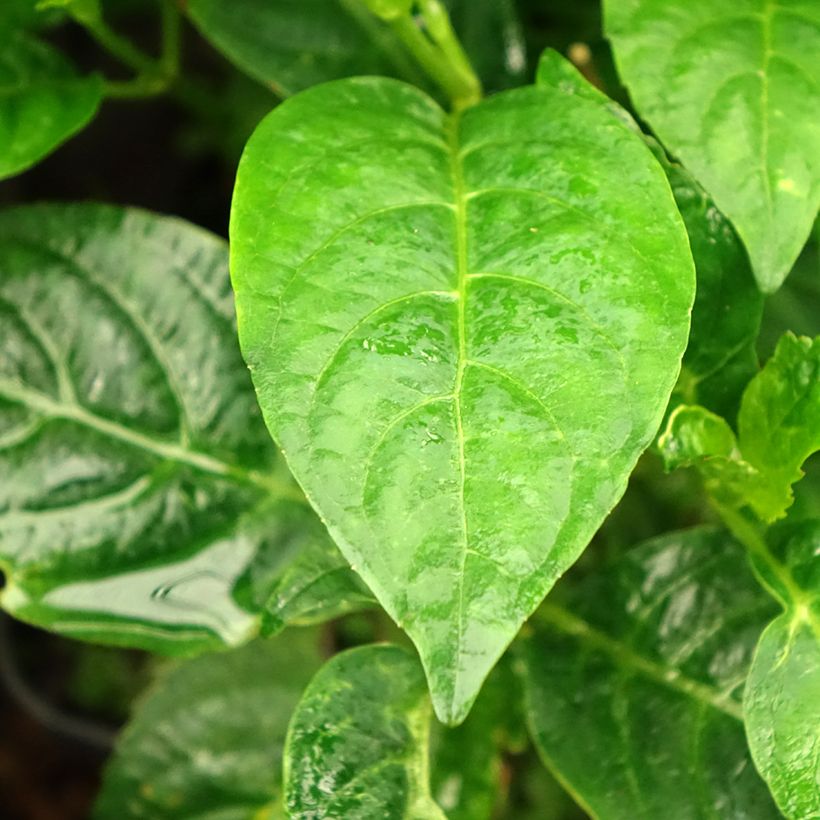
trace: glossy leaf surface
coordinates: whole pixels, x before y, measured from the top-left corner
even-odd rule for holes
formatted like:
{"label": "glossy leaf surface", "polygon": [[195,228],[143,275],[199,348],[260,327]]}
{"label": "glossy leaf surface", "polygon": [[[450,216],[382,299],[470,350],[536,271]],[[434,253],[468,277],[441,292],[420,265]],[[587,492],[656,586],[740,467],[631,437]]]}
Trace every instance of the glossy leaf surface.
{"label": "glossy leaf surface", "polygon": [[758,284],[765,293],[776,290],[790,270],[808,236],[820,202],[820,124],[816,115],[820,104],[820,6],[813,0],[791,0],[778,4],[765,0],[742,0],[727,6],[708,0],[608,0],[604,3],[606,32],[613,45],[617,66],[638,110],[672,154],[679,158],[712,196],[720,210],[731,219],[748,250]]}
{"label": "glossy leaf surface", "polygon": [[801,466],[808,457],[820,448],[820,341],[786,334],[781,339],[771,359],[747,387],[741,401],[737,438],[724,420],[701,407],[681,406],[672,414],[658,443],[668,468],[687,465],[697,466],[703,474],[710,492],[723,503],[738,506],[748,503],[762,520],[772,521],[783,516],[793,501],[792,485],[803,477]]}
{"label": "glossy leaf surface", "polygon": [[[282,621],[322,607],[308,583],[322,568],[335,571],[341,558],[293,486],[273,476],[277,456],[261,419],[235,337],[235,321],[227,271],[227,248],[221,240],[182,222],[137,211],[97,206],[48,206],[17,209],[0,215],[0,333],[4,341],[0,370],[0,556],[7,578],[1,604],[16,617],[77,637],[179,653],[239,642],[255,631],[261,609]],[[321,592],[328,607],[344,606],[345,574],[337,574]],[[294,560],[313,567],[301,584]],[[269,600],[289,572],[288,590]]]}
{"label": "glossy leaf surface", "polygon": [[758,369],[755,346],[760,326],[764,299],[756,285],[745,250],[730,223],[717,208],[712,200],[683,167],[662,157],[661,161],[667,173],[677,205],[686,225],[697,273],[697,285],[689,342],[683,361],[683,370],[679,386],[684,400],[702,405],[734,421],[743,389]]}
{"label": "glossy leaf surface", "polygon": [[430,707],[421,667],[414,655],[393,645],[365,646],[336,655],[318,673],[307,688],[291,720],[285,753],[285,791],[289,816],[298,819],[315,818],[361,820],[378,817],[388,820],[444,820],[443,814],[430,795],[428,770]]}
{"label": "glossy leaf surface", "polygon": [[129,820],[133,818],[248,820],[253,817],[277,820],[284,817],[281,769],[288,720],[308,680],[321,661],[315,649],[316,635],[311,631],[296,630],[271,641],[256,641],[240,649],[208,655],[178,665],[164,673],[138,704],[136,711],[123,733],[105,773],[94,816],[99,820]]}
{"label": "glossy leaf surface", "polygon": [[441,720],[461,721],[493,663],[561,572],[573,562],[622,493],[629,473],[659,422],[685,346],[693,287],[692,258],[663,173],[639,137],[598,105],[562,87],[559,76],[554,84],[504,92],[452,119],[423,93],[395,81],[368,78],[343,81],[310,90],[278,107],[252,136],[240,166],[232,213],[232,266],[242,344],[268,425],[285,452],[292,469],[348,559],[419,649]]}
{"label": "glossy leaf surface", "polygon": [[701,529],[667,535],[630,550],[616,563],[605,566],[570,590],[560,606],[548,600],[536,616],[535,633],[522,644],[528,722],[541,758],[591,816],[611,820],[707,818],[778,818],[778,812],[753,766],[745,740],[740,697],[754,645],[774,607],[748,570],[743,549],[721,531]]}
{"label": "glossy leaf surface", "polygon": [[621,119],[643,137],[666,172],[677,206],[684,220],[696,268],[697,284],[689,340],[683,360],[683,369],[675,392],[680,401],[699,403],[734,420],[742,390],[758,369],[755,347],[760,325],[764,299],[756,285],[745,250],[728,220],[719,211],[710,197],[682,166],[668,158],[664,150],[654,139],[643,134],[638,125],[626,111],[586,82],[580,73],[551,49],[546,49],[539,63],[537,81],[548,85],[560,82],[564,89],[601,105]]}
{"label": "glossy leaf surface", "polygon": [[759,571],[782,601],[785,610],[764,632],[756,651],[744,693],[744,706],[749,743],[756,765],[767,781],[782,811],[788,818],[806,818],[820,816],[820,561],[820,520],[793,525],[788,523],[774,530],[769,539],[773,560],[759,564]]}
{"label": "glossy leaf surface", "polygon": [[80,77],[62,56],[50,46],[20,31],[6,30],[0,25],[3,46],[0,55],[0,179],[19,173],[37,162],[86,125],[95,114],[102,98],[103,84],[98,75]]}

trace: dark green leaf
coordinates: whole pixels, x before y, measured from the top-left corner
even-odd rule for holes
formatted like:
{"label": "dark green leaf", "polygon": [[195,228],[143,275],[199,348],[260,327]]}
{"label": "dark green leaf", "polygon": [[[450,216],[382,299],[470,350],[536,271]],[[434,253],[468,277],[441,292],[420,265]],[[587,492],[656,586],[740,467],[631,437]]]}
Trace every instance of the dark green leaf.
{"label": "dark green leaf", "polygon": [[743,549],[720,531],[701,529],[668,535],[639,546],[569,590],[562,607],[548,600],[536,616],[535,633],[524,641],[522,654],[528,718],[533,738],[544,761],[592,817],[631,820],[711,818],[775,818],[779,815],[751,762],[745,740],[739,696],[756,640],[774,608],[747,568]]}
{"label": "dark green leaf", "polygon": [[[189,16],[202,33],[207,38],[241,69],[270,87],[281,96],[288,96],[318,83],[359,74],[397,76],[423,86],[426,82],[420,69],[390,28],[371,15],[362,0],[236,0],[229,4],[216,0],[189,0],[187,7]],[[445,0],[454,25],[477,72],[491,91],[522,83],[527,65],[524,37],[512,0]],[[384,10],[407,6],[388,2]]]}
{"label": "dark green leaf", "polygon": [[100,820],[172,819],[245,820],[252,818],[284,819],[281,773],[284,741],[289,717],[310,677],[319,664],[314,632],[294,631],[273,641],[256,641],[241,649],[206,656],[180,664],[165,673],[137,706],[136,712],[124,731],[106,772],[94,816]]}
{"label": "dark green leaf", "polygon": [[684,168],[662,156],[662,163],[667,173],[677,205],[686,225],[697,273],[697,292],[692,314],[692,324],[681,381],[688,393],[686,401],[698,403],[731,419],[735,419],[742,390],[758,370],[755,348],[761,320],[764,299],[756,285],[745,251],[730,223],[720,212],[710,198]]}
{"label": "dark green leaf", "polygon": [[[77,637],[181,653],[244,640],[257,629],[260,609],[284,622],[346,607],[345,592],[361,597],[361,585],[335,571],[341,559],[293,485],[276,478],[277,456],[263,424],[235,338],[235,321],[227,271],[227,248],[221,240],[179,221],[130,210],[97,206],[28,207],[0,214],[0,334],[5,342],[0,362],[0,556],[7,581],[1,604],[16,617]],[[307,566],[306,585],[325,569],[335,573],[319,601],[311,588],[301,589],[297,566]]]}
{"label": "dark green leaf", "polygon": [[0,27],[3,44],[0,59],[0,179],[14,175],[35,164],[86,125],[95,114],[102,98],[103,84],[98,75],[79,77],[63,57],[49,46],[21,32],[6,32]]}
{"label": "dark green leaf", "polygon": [[641,139],[598,104],[564,88],[559,75],[553,84],[501,93],[458,116],[449,117],[423,93],[395,81],[371,78],[342,81],[310,90],[278,107],[252,136],[240,167],[232,212],[232,264],[242,342],[269,427],[341,549],[384,606],[416,642],[426,668],[437,713],[444,722],[461,721],[495,660],[559,575],[574,561],[621,494],[634,463],[659,423],[685,344],[694,278],[686,237],[663,174]]}
{"label": "dark green leaf", "polygon": [[527,745],[520,685],[505,657],[492,672],[467,720],[458,727],[448,728],[435,721],[432,728],[431,753],[431,770],[432,790],[438,804],[444,809],[448,820],[489,820],[496,817],[506,795],[506,786],[503,782],[503,765],[502,752],[506,750],[519,751]]}
{"label": "dark green leaf", "polygon": [[186,11],[200,31],[240,68],[281,95],[286,96],[322,82],[356,74],[410,74],[411,79],[419,76],[418,70],[390,29],[373,17],[360,0],[233,0],[230,4],[219,0],[189,0]]}
{"label": "dark green leaf", "polygon": [[369,820],[376,817],[388,820],[444,820],[444,815],[431,797],[428,776],[428,748],[430,708],[421,667],[411,653],[390,645],[360,647],[343,653],[330,660],[312,680],[295,711],[288,731],[284,768],[286,801],[290,816],[297,819],[317,818],[347,820]]}
{"label": "dark green leaf", "polygon": [[820,5],[814,0],[794,0],[778,5],[767,0],[745,0],[730,7],[710,0],[608,0],[604,3],[606,32],[613,44],[617,65],[636,106],[670,152],[679,158],[712,196],[720,210],[730,218],[747,247],[758,284],[765,293],[776,290],[790,270],[810,232],[820,201],[820,132],[817,115],[820,104]]}

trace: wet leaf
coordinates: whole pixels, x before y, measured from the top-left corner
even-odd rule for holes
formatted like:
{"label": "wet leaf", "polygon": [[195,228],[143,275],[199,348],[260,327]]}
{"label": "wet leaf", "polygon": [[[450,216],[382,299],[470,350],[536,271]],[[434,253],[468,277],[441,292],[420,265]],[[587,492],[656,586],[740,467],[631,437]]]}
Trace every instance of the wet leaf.
{"label": "wet leaf", "polygon": [[785,611],[768,626],[759,642],[746,685],[744,703],[748,738],[754,760],[786,817],[796,819],[820,816],[820,634],[820,520],[795,524],[787,523],[774,529],[769,538],[771,560],[757,562],[758,570],[783,603]]}
{"label": "wet leaf", "polygon": [[288,720],[310,676],[320,664],[314,632],[297,630],[271,641],[256,641],[240,649],[204,656],[168,669],[136,706],[135,713],[124,730],[106,770],[94,815],[97,820],[127,820],[134,818],[247,820],[252,817],[276,820],[284,817],[281,771],[284,742]]}
{"label": "wet leaf", "polygon": [[[522,657],[528,719],[533,739],[545,764],[591,816],[615,820],[699,818],[775,818],[779,816],[763,782],[754,770],[745,740],[740,695],[755,643],[774,606],[749,572],[743,549],[721,530],[697,529],[664,536],[628,551],[618,562],[603,567],[574,587],[559,588],[535,615],[535,632],[522,643]],[[567,594],[558,605],[551,600],[560,590]]]}
{"label": "wet leaf", "polygon": [[52,47],[19,30],[5,31],[0,24],[0,36],[4,40],[0,60],[0,179],[22,172],[46,156],[81,129],[93,118],[102,99],[103,83],[98,75],[78,76],[68,62]]}
{"label": "wet leaf", "polygon": [[635,461],[659,423],[685,347],[694,277],[686,237],[662,172],[639,137],[600,106],[564,88],[557,82],[495,95],[458,117],[449,117],[423,93],[392,80],[368,78],[343,81],[310,90],[276,108],[252,136],[240,167],[232,212],[232,265],[242,343],[269,428],[286,453],[289,465],[349,561],[420,650],[439,717],[450,724],[462,720],[492,665],[558,576],[574,561],[621,494]]}
{"label": "wet leaf", "polygon": [[638,110],[670,152],[684,164],[712,196],[719,209],[731,219],[748,250],[759,287],[767,294],[777,289],[793,265],[810,232],[820,201],[820,131],[816,113],[820,105],[820,63],[816,58],[820,42],[820,6],[813,0],[797,0],[779,5],[761,0],[746,0],[730,7],[707,0],[608,0],[604,3],[606,32],[613,45],[617,66]]}
{"label": "wet leaf", "polygon": [[[2,606],[16,617],[72,636],[180,654],[246,640],[257,628],[262,609],[281,623],[346,607],[345,593],[361,597],[362,584],[337,571],[341,558],[293,485],[276,477],[277,455],[262,422],[248,375],[238,349],[224,242],[183,222],[137,211],[98,206],[50,206],[17,209],[0,214],[0,334],[4,340],[0,368],[0,558],[6,581]],[[308,586],[324,569],[336,573],[321,589]],[[300,580],[299,566],[311,569]]]}
{"label": "wet leaf", "polygon": [[444,814],[431,798],[428,777],[428,746],[431,711],[421,668],[413,655],[393,645],[378,645],[349,650],[332,658],[311,681],[292,717],[286,745],[284,769],[286,801],[289,814],[294,820],[313,818],[349,820],[379,817],[391,820],[444,820]]}

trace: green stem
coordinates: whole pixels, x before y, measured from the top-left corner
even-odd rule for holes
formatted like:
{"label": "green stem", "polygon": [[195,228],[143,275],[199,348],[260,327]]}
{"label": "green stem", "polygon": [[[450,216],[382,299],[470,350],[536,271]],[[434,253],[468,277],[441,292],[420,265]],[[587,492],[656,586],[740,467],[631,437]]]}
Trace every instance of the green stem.
{"label": "green stem", "polygon": [[[766,542],[761,525],[751,520],[739,510],[725,506],[713,500],[713,506],[727,528],[736,539],[745,546],[751,556],[759,562],[781,586],[780,590],[757,569],[753,560],[752,567],[762,586],[787,609],[804,603],[806,597],[803,591],[795,582],[789,570],[771,552]],[[787,596],[784,600],[784,590]]]}
{"label": "green stem", "polygon": [[76,18],[101,47],[138,74],[133,80],[126,82],[107,82],[106,95],[113,98],[143,98],[163,93],[175,82],[179,74],[180,54],[180,12],[171,0],[160,0],[162,36],[162,53],[159,59],[154,59],[133,45],[131,41],[116,32],[100,17],[91,20]]}
{"label": "green stem", "polygon": [[431,14],[430,22],[424,17],[429,37],[420,29],[412,15],[408,13],[390,21],[391,27],[413,56],[430,77],[443,89],[450,99],[455,111],[459,111],[479,101],[481,97],[481,86],[450,24],[445,10],[436,0],[423,3],[422,7]]}

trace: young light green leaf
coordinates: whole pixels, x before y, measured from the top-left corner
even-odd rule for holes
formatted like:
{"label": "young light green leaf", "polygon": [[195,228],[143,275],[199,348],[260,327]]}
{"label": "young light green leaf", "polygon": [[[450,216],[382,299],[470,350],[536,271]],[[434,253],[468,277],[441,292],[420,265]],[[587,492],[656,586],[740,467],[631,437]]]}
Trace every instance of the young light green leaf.
{"label": "young light green leaf", "polygon": [[765,484],[765,480],[753,466],[743,459],[737,444],[735,433],[723,418],[700,406],[680,405],[671,413],[664,431],[658,439],[658,447],[666,469],[671,470],[683,467],[696,467],[700,472],[707,490],[716,500],[733,508],[743,506]]}
{"label": "young light green leaf", "polygon": [[354,820],[379,817],[395,820],[444,820],[444,815],[430,794],[428,769],[430,709],[422,671],[416,658],[405,650],[389,645],[359,647],[334,656],[317,674],[307,688],[291,719],[285,751],[284,770],[286,802],[289,816],[297,820],[311,818]]}
{"label": "young light green leaf", "polygon": [[251,138],[240,166],[232,213],[232,265],[242,343],[269,428],[286,452],[291,467],[351,564],[420,649],[439,718],[450,724],[462,720],[492,665],[558,576],[573,562],[622,493],[632,467],[659,423],[685,347],[694,278],[686,237],[661,170],[639,137],[595,103],[548,84],[499,94],[457,116],[448,116],[425,94],[395,81],[363,77],[314,88],[274,110]]}
{"label": "young light green leaf", "polygon": [[678,157],[713,197],[719,209],[731,219],[748,250],[759,287],[766,293],[776,290],[790,270],[808,236],[820,202],[820,62],[816,57],[820,44],[820,6],[813,0],[798,0],[778,5],[768,0],[744,0],[727,8],[710,0],[608,0],[604,3],[606,32],[613,45],[617,66],[638,110],[672,154]]}
{"label": "young light green leaf", "polygon": [[[259,611],[266,610],[281,621],[346,606],[345,593],[361,596],[362,585],[337,572],[322,590],[328,597],[320,602],[307,584],[325,569],[335,572],[340,560],[323,527],[308,510],[294,486],[274,476],[277,456],[262,422],[248,375],[238,349],[224,242],[180,221],[132,210],[86,205],[21,208],[0,214],[0,333],[4,341],[0,367],[0,559],[7,583],[1,597],[3,607],[19,618],[77,637],[181,654],[244,640],[256,630]],[[285,577],[288,590],[269,600]],[[297,566],[309,566],[310,574],[301,578]]]}
{"label": "young light green leaf", "polygon": [[740,446],[744,456],[756,469],[766,476],[768,493],[755,504],[765,521],[780,517],[792,502],[791,485],[802,478],[801,464],[820,447],[820,337],[813,340],[788,333],[781,338],[772,357],[757,377],[751,381],[743,396],[738,419],[738,430]]}
{"label": "young light green leaf", "polygon": [[102,99],[103,83],[99,75],[77,76],[66,60],[50,46],[20,31],[5,32],[0,28],[4,46],[0,57],[0,179],[19,173],[39,161],[82,128],[93,118]]}
{"label": "young light green leaf", "polygon": [[237,650],[204,656],[178,665],[164,673],[138,704],[134,715],[124,731],[106,771],[94,815],[97,820],[134,820],[138,818],[247,820],[252,817],[284,820],[281,773],[283,750],[288,720],[304,688],[320,661],[316,648],[316,635],[311,631],[296,630],[273,641],[257,641]]}
{"label": "young light green leaf", "polygon": [[820,816],[820,650],[820,519],[800,522],[785,522],[770,530],[764,548],[751,554],[757,571],[784,607],[784,612],[768,626],[759,642],[746,685],[744,698],[747,732],[753,757],[759,770],[767,781],[778,804],[787,817],[798,819]]}
{"label": "young light green leaf", "polygon": [[637,547],[572,588],[560,606],[548,600],[535,616],[535,632],[523,642],[521,657],[526,693],[526,708],[532,736],[545,764],[592,817],[614,820],[688,820],[692,818],[778,818],[778,813],[752,764],[745,739],[739,694],[759,632],[773,613],[772,603],[747,568],[743,549],[722,531],[699,529],[667,535]]}
{"label": "young light green leaf", "polygon": [[705,478],[709,491],[720,501],[734,507],[748,504],[763,521],[772,521],[783,516],[793,501],[792,485],[803,477],[801,466],[808,457],[820,447],[820,338],[813,340],[785,333],[768,363],[749,384],[742,398],[738,422],[739,431],[737,439],[724,420],[701,407],[681,406],[672,414],[658,443],[668,468],[696,465]]}

